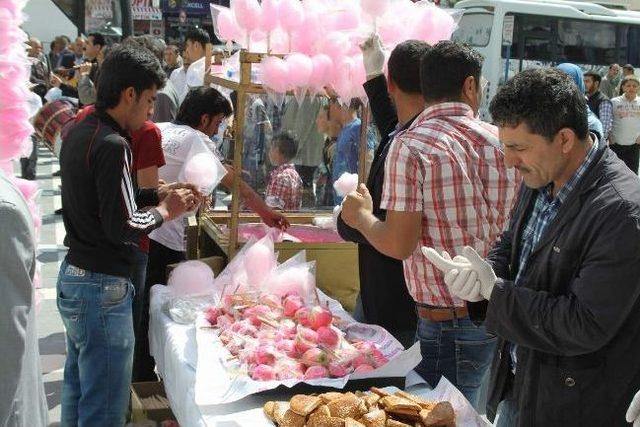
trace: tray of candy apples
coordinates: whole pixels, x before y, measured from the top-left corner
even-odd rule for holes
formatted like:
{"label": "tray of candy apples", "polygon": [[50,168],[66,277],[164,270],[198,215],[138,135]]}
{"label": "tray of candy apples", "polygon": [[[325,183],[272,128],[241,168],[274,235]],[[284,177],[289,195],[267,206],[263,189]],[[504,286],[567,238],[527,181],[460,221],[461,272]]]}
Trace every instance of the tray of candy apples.
{"label": "tray of candy apples", "polygon": [[246,246],[242,250],[216,279],[215,303],[205,308],[198,319],[196,337],[198,352],[195,393],[198,404],[209,405],[232,402],[252,394],[284,386],[292,387],[302,383],[312,386],[343,388],[348,381],[376,378],[402,378],[420,362],[419,346],[406,350],[385,328],[357,323],[339,302],[329,297],[315,286],[314,264],[307,262],[303,252],[281,264],[277,264],[271,237],[267,237]]}
{"label": "tray of candy apples", "polygon": [[209,324],[218,331],[220,340],[230,354],[230,360],[235,358],[247,368],[247,373],[252,379],[260,381],[297,379],[340,378],[350,374],[371,372],[387,363],[388,359],[373,342],[349,336],[347,322],[334,316],[328,307],[316,304],[306,305],[302,297],[294,292],[282,298],[272,294],[245,294],[224,296],[222,306],[210,307],[204,315]]}
{"label": "tray of candy apples", "polygon": [[392,394],[384,390],[373,387],[369,392],[342,393],[338,392],[329,392],[316,395],[297,394],[286,403],[271,401],[266,402],[263,407],[264,415],[275,425],[281,427],[435,427],[452,427],[456,425],[456,415],[452,404],[447,401],[432,401],[401,391]]}

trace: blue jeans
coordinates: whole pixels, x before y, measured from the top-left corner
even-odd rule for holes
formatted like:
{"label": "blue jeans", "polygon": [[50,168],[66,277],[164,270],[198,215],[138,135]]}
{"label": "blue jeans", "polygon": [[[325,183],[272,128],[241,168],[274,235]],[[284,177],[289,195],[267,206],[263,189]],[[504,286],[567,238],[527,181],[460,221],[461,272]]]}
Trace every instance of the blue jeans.
{"label": "blue jeans", "polygon": [[446,377],[452,384],[456,386],[473,406],[477,409],[481,386],[488,377],[488,372],[495,349],[497,338],[488,334],[483,326],[477,327],[468,317],[449,321],[435,322],[423,319],[418,319],[416,338],[420,343],[422,360],[415,369],[432,387],[436,386],[442,376]]}
{"label": "blue jeans", "polygon": [[61,426],[124,426],[128,404],[134,344],[132,317],[133,286],[128,278],[90,272],[71,265],[65,260],[61,266],[57,284],[57,303],[66,331],[67,358],[65,364],[62,394]]}
{"label": "blue jeans", "polygon": [[514,427],[518,425],[518,415],[519,413],[518,409],[517,402],[511,398],[509,398],[500,402],[498,408],[498,412],[495,427]]}

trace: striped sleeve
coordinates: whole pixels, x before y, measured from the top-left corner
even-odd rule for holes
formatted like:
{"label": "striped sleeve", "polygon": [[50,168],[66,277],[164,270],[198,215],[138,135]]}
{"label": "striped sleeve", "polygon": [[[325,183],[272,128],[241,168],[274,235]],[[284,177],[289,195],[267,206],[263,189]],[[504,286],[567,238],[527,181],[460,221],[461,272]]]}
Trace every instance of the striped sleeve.
{"label": "striped sleeve", "polygon": [[162,224],[162,218],[155,208],[139,210],[136,203],[136,196],[137,190],[134,186],[131,179],[131,152],[125,140],[118,138],[118,140],[105,141],[106,143],[97,151],[93,165],[96,178],[96,189],[98,197],[101,224],[107,238],[115,244],[137,241],[141,234],[146,234]]}

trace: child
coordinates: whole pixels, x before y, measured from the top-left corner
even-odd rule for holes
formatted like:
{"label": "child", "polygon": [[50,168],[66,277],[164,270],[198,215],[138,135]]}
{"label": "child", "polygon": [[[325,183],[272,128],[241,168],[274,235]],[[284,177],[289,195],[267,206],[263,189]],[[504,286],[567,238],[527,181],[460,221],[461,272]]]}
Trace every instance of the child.
{"label": "child", "polygon": [[265,196],[266,204],[271,207],[287,211],[293,211],[300,210],[302,206],[303,183],[291,160],[297,155],[298,143],[294,137],[289,133],[284,132],[276,136],[272,141],[269,153],[270,163],[276,167],[271,173]]}

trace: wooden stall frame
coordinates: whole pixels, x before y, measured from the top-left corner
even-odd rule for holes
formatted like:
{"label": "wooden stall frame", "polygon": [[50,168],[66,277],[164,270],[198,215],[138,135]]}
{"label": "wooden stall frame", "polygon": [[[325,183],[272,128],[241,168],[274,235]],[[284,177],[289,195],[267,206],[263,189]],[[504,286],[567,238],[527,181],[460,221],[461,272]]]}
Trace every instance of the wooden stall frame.
{"label": "wooden stall frame", "polygon": [[[253,64],[258,64],[267,56],[283,57],[285,55],[278,55],[250,52],[242,48],[239,55],[240,68],[239,73],[239,81],[232,80],[222,76],[209,74],[212,55],[207,53],[205,65],[205,85],[216,85],[236,91],[237,97],[237,103],[234,112],[234,152],[233,167],[235,171],[242,171],[243,134],[247,94],[265,94],[266,91],[262,84],[252,82],[251,75]],[[229,260],[233,258],[239,249],[238,240],[238,232],[240,199],[239,195],[240,179],[233,179],[232,193],[231,215],[229,229],[229,243],[228,254]],[[367,132],[369,111],[367,105],[363,105],[359,149],[359,182],[366,182]],[[212,56],[216,64],[222,65],[223,54],[217,54]],[[198,233],[200,235],[201,224]]]}

